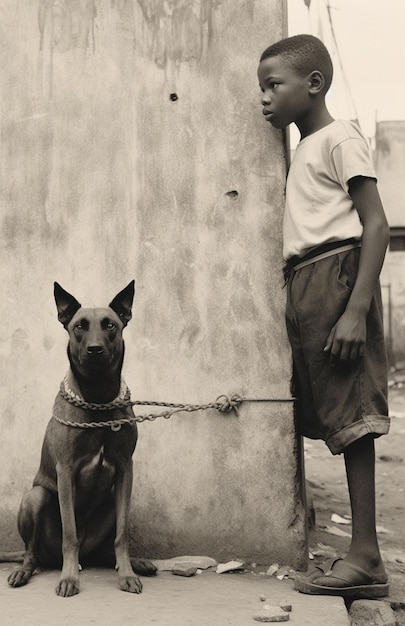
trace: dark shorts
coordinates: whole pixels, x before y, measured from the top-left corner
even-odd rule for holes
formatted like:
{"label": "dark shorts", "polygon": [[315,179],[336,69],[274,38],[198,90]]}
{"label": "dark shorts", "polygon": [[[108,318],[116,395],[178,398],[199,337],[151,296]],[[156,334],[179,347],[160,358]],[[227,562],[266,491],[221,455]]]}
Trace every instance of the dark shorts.
{"label": "dark shorts", "polygon": [[383,328],[380,284],[377,285],[367,319],[367,336],[364,356],[346,365],[333,368],[329,365],[329,354],[323,351],[330,331],[345,310],[357,275],[360,252],[359,247],[348,251],[339,252],[298,269],[291,271],[287,286],[288,291],[286,313],[287,330],[293,354],[293,393],[297,397],[296,408],[297,425],[299,433],[310,438],[324,440],[333,454],[339,454],[350,444],[367,434],[377,437],[388,432],[389,428],[387,393],[387,364]]}

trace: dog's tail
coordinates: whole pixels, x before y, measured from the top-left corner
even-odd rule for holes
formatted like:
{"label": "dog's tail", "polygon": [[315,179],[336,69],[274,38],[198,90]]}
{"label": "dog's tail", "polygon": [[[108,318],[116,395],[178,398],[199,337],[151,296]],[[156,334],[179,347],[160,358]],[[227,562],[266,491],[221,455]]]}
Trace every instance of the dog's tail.
{"label": "dog's tail", "polygon": [[24,557],[24,551],[4,552],[0,552],[0,562],[22,562]]}

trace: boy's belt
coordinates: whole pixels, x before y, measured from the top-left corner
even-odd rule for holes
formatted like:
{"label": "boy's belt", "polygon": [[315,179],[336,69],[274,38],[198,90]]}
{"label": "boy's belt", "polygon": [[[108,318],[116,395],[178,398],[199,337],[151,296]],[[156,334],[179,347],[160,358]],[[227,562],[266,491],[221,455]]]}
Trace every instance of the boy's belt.
{"label": "boy's belt", "polygon": [[283,267],[283,271],[285,282],[287,282],[292,271],[295,271],[315,262],[323,259],[338,253],[353,249],[361,246],[361,241],[357,239],[352,238],[344,240],[338,241],[328,243],[313,249],[302,257],[295,256],[290,258]]}

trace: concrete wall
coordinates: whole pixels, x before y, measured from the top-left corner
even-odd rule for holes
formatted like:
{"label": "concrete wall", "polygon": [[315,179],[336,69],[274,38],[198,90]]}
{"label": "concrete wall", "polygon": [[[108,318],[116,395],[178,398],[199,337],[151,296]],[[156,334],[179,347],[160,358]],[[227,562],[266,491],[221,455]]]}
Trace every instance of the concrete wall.
{"label": "concrete wall", "polygon": [[125,377],[135,399],[203,403],[234,391],[268,401],[244,403],[239,417],[221,415],[212,410],[141,425],[135,464],[131,534],[133,548],[147,556],[170,556],[192,552],[225,558],[235,556],[301,565],[306,560],[304,522],[292,404],[272,401],[289,397],[290,359],[283,321],[284,293],[281,288],[281,221],[285,167],[282,137],[262,121],[256,71],[259,52],[284,33],[282,0],[83,0],[2,0],[1,105],[2,240],[0,266],[2,283],[1,384],[1,413],[0,534],[4,549],[18,547],[14,518],[22,493],[29,488],[38,463],[41,441],[59,383],[67,368],[65,330],[57,323],[52,291],[54,279],[86,305],[105,304],[134,277],[137,285],[134,316],[126,331]]}

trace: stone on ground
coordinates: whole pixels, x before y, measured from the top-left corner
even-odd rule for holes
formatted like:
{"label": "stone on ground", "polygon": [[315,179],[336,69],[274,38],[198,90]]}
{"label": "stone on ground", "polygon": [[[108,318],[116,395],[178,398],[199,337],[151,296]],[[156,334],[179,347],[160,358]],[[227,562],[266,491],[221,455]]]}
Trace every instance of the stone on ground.
{"label": "stone on ground", "polygon": [[396,618],[389,604],[380,600],[365,600],[356,600],[352,602],[349,612],[349,616],[351,621],[351,626],[369,626],[371,623],[374,626],[396,626]]}
{"label": "stone on ground", "polygon": [[265,604],[261,610],[257,612],[254,616],[254,620],[261,622],[282,622],[289,621],[290,617],[288,612],[284,611],[281,607],[276,605],[272,606],[272,605]]}

